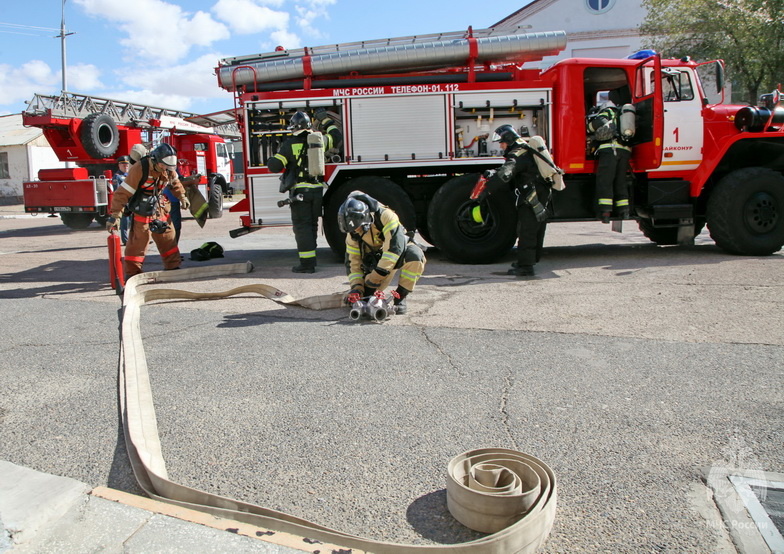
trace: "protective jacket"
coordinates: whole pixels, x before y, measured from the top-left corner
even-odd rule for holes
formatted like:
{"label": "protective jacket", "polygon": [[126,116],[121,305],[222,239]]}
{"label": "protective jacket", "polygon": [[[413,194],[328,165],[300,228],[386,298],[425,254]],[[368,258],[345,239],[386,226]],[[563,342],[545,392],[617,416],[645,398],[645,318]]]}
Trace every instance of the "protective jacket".
{"label": "protective jacket", "polygon": [[[283,181],[293,183],[288,189],[301,188],[319,188],[324,186],[322,177],[311,176],[308,171],[307,154],[307,142],[310,131],[303,131],[289,138],[282,143],[278,152],[267,161],[267,168],[274,173],[285,171]],[[342,132],[329,120],[325,120],[322,125],[326,124],[324,135],[326,151],[336,147],[342,140]]]}
{"label": "protective jacket", "polygon": [[[323,189],[325,185],[322,177],[312,176],[308,173],[307,149],[308,131],[302,131],[283,142],[278,152],[267,160],[267,166],[270,171],[277,173],[283,171],[281,192],[289,191],[291,201],[290,205],[293,227],[300,263],[303,267],[313,268],[316,264],[316,254],[318,231],[318,219],[322,214]],[[330,124],[325,133],[325,149],[333,149],[342,139],[342,134],[336,126]],[[322,124],[332,121],[327,119]]]}
{"label": "protective jacket", "polygon": [[[176,197],[182,201],[186,198],[184,188],[179,181],[175,172],[169,170],[159,172],[150,158],[146,157],[132,165],[124,181],[114,193],[109,214],[118,220],[127,204],[131,213],[132,222],[124,254],[124,269],[126,278],[141,273],[150,239],[154,240],[162,259],[165,269],[177,269],[181,263],[181,258],[175,237],[175,231],[170,222],[170,202],[163,193],[164,187],[169,187]],[[163,233],[151,233],[149,224],[157,220],[168,226]],[[147,177],[143,179],[146,171]]]}
{"label": "protective jacket", "polygon": [[[597,159],[596,186],[595,195],[596,199],[597,215],[607,222],[610,212],[614,210],[622,217],[628,216],[629,204],[629,195],[627,179],[627,173],[630,167],[631,149],[628,141],[620,133],[620,111],[613,103],[606,103],[588,117],[587,130],[592,142],[592,149]],[[594,128],[599,121],[604,122],[603,127],[607,132],[603,135]]]}
{"label": "protective jacket", "polygon": [[517,253],[519,266],[533,266],[540,259],[546,227],[546,210],[551,194],[551,188],[541,175],[531,152],[524,144],[524,139],[520,138],[513,144],[509,145],[504,153],[505,162],[487,182],[487,190],[489,194],[506,186],[510,187],[515,196],[518,213],[517,229],[518,241]]}
{"label": "protective jacket", "polygon": [[390,283],[397,270],[401,270],[398,285],[410,292],[414,290],[417,281],[422,274],[426,262],[423,251],[414,243],[409,241],[405,228],[394,211],[366,195],[356,197],[368,205],[373,215],[373,221],[367,230],[359,234],[351,232],[346,234],[346,267],[350,286],[352,290],[364,291],[368,288],[382,290]]}

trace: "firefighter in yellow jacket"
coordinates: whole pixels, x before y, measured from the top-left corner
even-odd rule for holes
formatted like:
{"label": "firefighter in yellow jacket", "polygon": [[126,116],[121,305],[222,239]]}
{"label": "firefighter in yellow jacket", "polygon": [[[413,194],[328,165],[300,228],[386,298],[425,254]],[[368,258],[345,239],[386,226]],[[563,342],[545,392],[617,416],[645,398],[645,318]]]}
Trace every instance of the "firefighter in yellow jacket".
{"label": "firefighter in yellow jacket", "polygon": [[124,254],[124,270],[127,278],[142,272],[143,265],[150,238],[154,240],[162,259],[164,270],[179,269],[182,259],[175,238],[175,231],[170,221],[170,202],[162,192],[167,186],[180,201],[182,207],[187,210],[189,206],[185,191],[176,174],[177,156],[175,148],[163,142],[148,155],[132,165],[124,182],[114,194],[109,217],[106,224],[108,232],[112,232],[118,228],[119,221],[126,204],[131,214],[132,222]]}
{"label": "firefighter in yellow jacket", "polygon": [[410,240],[396,213],[365,193],[353,191],[338,210],[338,221],[341,231],[346,233],[346,269],[351,290],[346,299],[351,305],[361,298],[371,296],[377,291],[382,291],[390,285],[399,270],[398,286],[392,293],[397,314],[403,314],[407,311],[406,298],[414,289],[424,270],[426,259],[421,248]]}

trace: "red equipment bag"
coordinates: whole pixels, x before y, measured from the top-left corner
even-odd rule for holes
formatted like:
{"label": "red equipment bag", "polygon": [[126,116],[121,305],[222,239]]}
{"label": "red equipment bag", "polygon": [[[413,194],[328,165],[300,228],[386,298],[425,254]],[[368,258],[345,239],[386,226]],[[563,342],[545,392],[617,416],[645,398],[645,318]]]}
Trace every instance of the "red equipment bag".
{"label": "red equipment bag", "polygon": [[115,290],[117,294],[122,294],[125,284],[124,277],[124,273],[122,265],[122,247],[120,237],[117,232],[111,232],[108,238],[109,262],[109,272],[110,284]]}

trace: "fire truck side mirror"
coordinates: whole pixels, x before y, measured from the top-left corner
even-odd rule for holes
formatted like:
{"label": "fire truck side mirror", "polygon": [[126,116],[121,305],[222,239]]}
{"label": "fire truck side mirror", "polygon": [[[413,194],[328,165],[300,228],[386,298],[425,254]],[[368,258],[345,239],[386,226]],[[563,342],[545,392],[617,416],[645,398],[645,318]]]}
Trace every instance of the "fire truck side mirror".
{"label": "fire truck side mirror", "polygon": [[724,68],[722,62],[716,61],[716,69],[715,80],[717,89],[716,94],[721,93],[724,87],[725,78],[724,73]]}

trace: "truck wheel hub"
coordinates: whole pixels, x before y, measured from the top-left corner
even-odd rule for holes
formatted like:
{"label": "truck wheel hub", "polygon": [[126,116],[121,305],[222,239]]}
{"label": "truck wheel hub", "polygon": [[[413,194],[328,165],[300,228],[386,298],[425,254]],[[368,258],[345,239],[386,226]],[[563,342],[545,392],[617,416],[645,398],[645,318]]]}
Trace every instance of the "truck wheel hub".
{"label": "truck wheel hub", "polygon": [[759,233],[763,233],[768,232],[775,227],[779,217],[778,208],[775,198],[766,192],[759,192],[751,197],[747,203],[745,209],[745,219],[747,224],[752,231]]}

